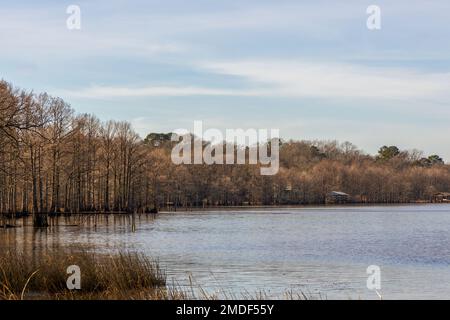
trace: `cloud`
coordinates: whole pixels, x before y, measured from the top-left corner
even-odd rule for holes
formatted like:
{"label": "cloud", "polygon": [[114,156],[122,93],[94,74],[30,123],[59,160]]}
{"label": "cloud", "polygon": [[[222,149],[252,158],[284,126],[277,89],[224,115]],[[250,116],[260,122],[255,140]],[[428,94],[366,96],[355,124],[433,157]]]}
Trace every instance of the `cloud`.
{"label": "cloud", "polygon": [[197,67],[212,74],[235,77],[246,82],[238,88],[181,85],[173,86],[163,86],[157,85],[137,87],[131,86],[92,86],[76,90],[65,90],[57,93],[66,96],[80,98],[118,98],[172,96],[247,96],[303,98],[344,99],[395,100],[414,101],[423,99],[431,101],[435,104],[447,103],[449,98],[450,73],[440,73],[422,72],[412,69],[388,68],[375,68],[351,64],[321,63],[300,61],[262,60],[252,60],[248,61],[236,61],[200,63]]}
{"label": "cloud", "polygon": [[[33,7],[25,10],[11,9],[6,8],[0,9],[0,38],[2,42],[2,50],[0,56],[28,56],[35,60],[48,60],[50,56],[65,60],[94,56],[149,57],[164,54],[175,54],[189,51],[189,45],[178,42],[152,36],[143,29],[138,30],[117,25],[117,19],[113,21],[101,21],[102,14],[98,18],[101,22],[95,23],[87,18],[82,18],[81,30],[68,30],[65,21],[68,16],[65,12],[64,7],[52,8],[47,10]],[[82,7],[82,17],[88,16],[89,9]],[[124,26],[128,25],[126,20]]]}
{"label": "cloud", "polygon": [[349,64],[324,63],[297,61],[265,60],[266,61],[252,60],[248,61],[234,61],[201,63],[200,67],[215,73],[243,78],[249,81],[253,86],[257,84],[266,86],[266,95],[272,95],[292,97],[352,98],[397,99],[431,98],[448,97],[450,84],[450,73],[425,73],[414,70],[395,68],[375,68]]}
{"label": "cloud", "polygon": [[256,96],[262,94],[262,92],[247,90],[238,90],[202,87],[188,86],[155,86],[133,87],[97,86],[93,86],[78,90],[61,90],[56,94],[63,96],[74,98],[104,99],[113,98],[151,97],[166,96],[164,97],[177,96]]}

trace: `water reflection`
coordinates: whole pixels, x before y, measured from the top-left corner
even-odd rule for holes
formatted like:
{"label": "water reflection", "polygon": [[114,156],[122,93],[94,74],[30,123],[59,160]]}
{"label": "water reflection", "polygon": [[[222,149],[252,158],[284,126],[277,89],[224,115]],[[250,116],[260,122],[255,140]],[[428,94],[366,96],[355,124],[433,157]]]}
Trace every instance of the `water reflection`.
{"label": "water reflection", "polygon": [[95,249],[100,251],[108,248],[109,241],[97,241],[104,236],[108,238],[112,237],[118,240],[114,245],[120,244],[120,234],[132,233],[143,223],[147,224],[155,219],[155,215],[139,215],[134,218],[130,215],[117,214],[111,214],[107,215],[77,215],[49,217],[49,228],[32,228],[32,217],[25,217],[17,219],[13,222],[13,226],[5,229],[0,229],[0,248],[5,249],[13,249],[27,252],[44,251],[48,251],[65,245],[68,246],[75,244],[84,245],[88,248]]}

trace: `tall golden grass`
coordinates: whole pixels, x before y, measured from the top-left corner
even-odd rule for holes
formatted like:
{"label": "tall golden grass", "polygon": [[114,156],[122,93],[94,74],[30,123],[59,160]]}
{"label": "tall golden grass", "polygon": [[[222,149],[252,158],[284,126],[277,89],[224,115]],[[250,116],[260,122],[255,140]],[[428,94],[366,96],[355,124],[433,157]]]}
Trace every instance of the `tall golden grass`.
{"label": "tall golden grass", "polygon": [[[45,253],[27,253],[12,251],[0,252],[0,299],[135,299],[175,299],[184,298],[180,292],[166,288],[166,276],[156,262],[139,253],[95,254],[78,248],[74,249],[61,249],[51,250]],[[66,272],[69,265],[78,265],[81,270],[81,290],[71,290],[67,289],[66,281],[69,276]]]}

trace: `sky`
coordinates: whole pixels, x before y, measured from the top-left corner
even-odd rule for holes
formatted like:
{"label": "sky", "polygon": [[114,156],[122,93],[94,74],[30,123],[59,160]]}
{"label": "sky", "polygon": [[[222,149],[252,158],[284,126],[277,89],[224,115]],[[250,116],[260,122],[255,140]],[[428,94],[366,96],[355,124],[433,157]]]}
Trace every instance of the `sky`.
{"label": "sky", "polygon": [[[170,132],[180,128],[193,129],[194,120],[202,120],[205,128],[279,129],[283,139],[328,140],[350,141],[372,155],[383,145],[397,145],[401,150],[420,149],[427,154],[439,154],[449,163],[450,156],[450,1],[446,0],[347,0],[286,1],[250,0],[92,0],[86,1],[72,0],[10,1],[0,0],[0,77],[19,87],[62,97],[79,113],[93,113],[103,120],[113,119],[130,121],[142,137],[151,132]],[[381,30],[369,30],[366,25],[368,6],[376,4],[381,8]],[[66,22],[70,15],[66,11],[69,5],[78,5],[81,11],[81,30],[68,30]]]}

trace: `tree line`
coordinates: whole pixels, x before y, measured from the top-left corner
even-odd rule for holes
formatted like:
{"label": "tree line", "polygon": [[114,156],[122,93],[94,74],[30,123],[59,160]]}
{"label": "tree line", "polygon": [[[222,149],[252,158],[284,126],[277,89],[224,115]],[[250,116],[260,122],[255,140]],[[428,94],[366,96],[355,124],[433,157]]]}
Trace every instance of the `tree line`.
{"label": "tree line", "polygon": [[370,203],[394,203],[429,200],[437,192],[450,190],[450,168],[437,154],[426,157],[419,151],[402,151],[394,146],[383,146],[376,157],[366,154],[350,143],[339,143],[335,141],[280,141],[280,172],[273,176],[260,176],[259,165],[174,165],[171,160],[171,151],[174,145],[170,138],[171,134],[150,134],[142,140],[127,121],[101,121],[92,114],[76,114],[69,104],[59,98],[43,93],[38,94],[15,87],[9,83],[0,81],[0,213],[8,215],[20,215],[33,214],[35,226],[45,226],[49,215],[90,212],[96,213],[107,212],[154,212],[165,206],[180,207],[251,205],[316,204],[325,203],[326,194],[332,190],[339,190],[351,194],[356,201]]}

